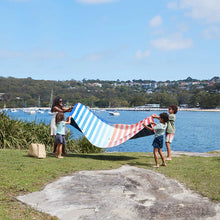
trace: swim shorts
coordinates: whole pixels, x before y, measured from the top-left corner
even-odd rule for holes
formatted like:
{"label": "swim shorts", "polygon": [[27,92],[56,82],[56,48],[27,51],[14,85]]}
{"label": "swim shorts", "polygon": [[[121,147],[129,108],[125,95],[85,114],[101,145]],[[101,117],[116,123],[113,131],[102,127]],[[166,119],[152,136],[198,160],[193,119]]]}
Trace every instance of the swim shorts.
{"label": "swim shorts", "polygon": [[174,137],[174,133],[166,133],[166,140],[164,141],[171,143],[172,143]]}
{"label": "swim shorts", "polygon": [[154,148],[158,148],[159,149],[163,147],[163,135],[160,136],[155,138],[152,145]]}

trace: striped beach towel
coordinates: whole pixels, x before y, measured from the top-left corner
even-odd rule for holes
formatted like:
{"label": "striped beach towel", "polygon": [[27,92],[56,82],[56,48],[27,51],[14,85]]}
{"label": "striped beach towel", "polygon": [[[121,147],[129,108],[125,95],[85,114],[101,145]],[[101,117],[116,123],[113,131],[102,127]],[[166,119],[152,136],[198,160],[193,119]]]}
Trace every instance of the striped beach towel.
{"label": "striped beach towel", "polygon": [[107,148],[116,146],[121,144],[127,141],[127,140],[137,138],[154,134],[154,133],[144,128],[143,123],[148,125],[153,121],[153,117],[151,116],[140,121],[140,122],[133,124],[113,124],[105,120],[98,116],[92,111],[85,106],[78,102],[74,107],[70,114],[72,117],[71,121],[71,125],[73,126],[85,135],[86,138],[94,145],[101,148]]}

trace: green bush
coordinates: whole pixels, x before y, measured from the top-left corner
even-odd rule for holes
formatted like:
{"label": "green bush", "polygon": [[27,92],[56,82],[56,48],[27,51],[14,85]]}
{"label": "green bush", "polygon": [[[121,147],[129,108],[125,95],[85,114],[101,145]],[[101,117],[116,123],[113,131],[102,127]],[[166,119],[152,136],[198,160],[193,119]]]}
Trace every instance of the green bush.
{"label": "green bush", "polygon": [[[2,112],[0,114],[0,149],[28,149],[31,143],[40,143],[45,145],[47,151],[52,151],[54,141],[54,137],[50,135],[50,126],[42,122],[38,123],[34,122],[24,122],[20,120],[11,119],[6,113]],[[71,132],[69,131],[66,136],[66,146],[67,150],[71,152],[82,153],[89,153],[102,152],[102,149],[100,149],[91,144],[84,136],[76,140],[74,140]]]}
{"label": "green bush", "polygon": [[83,136],[79,138],[75,141],[74,151],[78,153],[98,153],[105,152],[105,150],[101,148],[99,148],[91,144],[85,136]]}

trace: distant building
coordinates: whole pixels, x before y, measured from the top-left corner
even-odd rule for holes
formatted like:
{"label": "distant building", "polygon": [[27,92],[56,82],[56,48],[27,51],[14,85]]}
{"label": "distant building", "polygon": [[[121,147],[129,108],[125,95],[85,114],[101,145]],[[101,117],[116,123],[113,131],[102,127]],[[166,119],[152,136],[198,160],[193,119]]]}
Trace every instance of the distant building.
{"label": "distant building", "polygon": [[145,107],[152,108],[160,108],[160,104],[145,104]]}

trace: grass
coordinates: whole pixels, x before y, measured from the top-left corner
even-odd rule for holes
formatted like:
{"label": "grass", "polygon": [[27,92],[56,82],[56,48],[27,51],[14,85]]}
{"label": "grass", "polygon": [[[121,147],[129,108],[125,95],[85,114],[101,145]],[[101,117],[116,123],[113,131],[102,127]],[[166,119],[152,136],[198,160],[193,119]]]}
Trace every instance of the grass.
{"label": "grass", "polygon": [[220,202],[220,171],[220,157],[212,157],[208,158],[184,156],[173,158],[173,160],[168,162],[168,167],[161,167],[158,169],[152,168],[154,161],[152,153],[108,153],[86,154],[70,154],[62,160],[57,160],[53,154],[47,154],[47,159],[38,159],[27,156],[27,150],[15,150],[1,149],[0,154],[0,219],[55,219],[57,218],[36,211],[18,202],[14,197],[42,189],[46,183],[53,181],[61,176],[64,176],[77,171],[84,170],[115,169],[125,164],[153,170],[162,173],[168,177],[175,179],[182,183],[187,187],[216,202]]}

